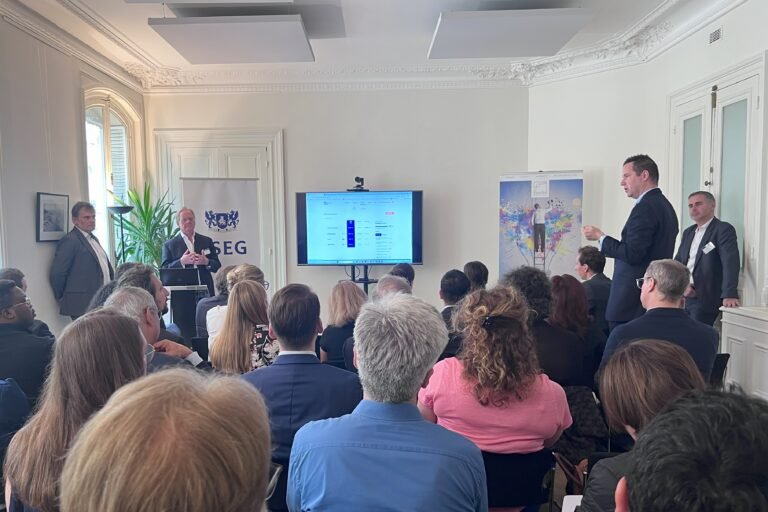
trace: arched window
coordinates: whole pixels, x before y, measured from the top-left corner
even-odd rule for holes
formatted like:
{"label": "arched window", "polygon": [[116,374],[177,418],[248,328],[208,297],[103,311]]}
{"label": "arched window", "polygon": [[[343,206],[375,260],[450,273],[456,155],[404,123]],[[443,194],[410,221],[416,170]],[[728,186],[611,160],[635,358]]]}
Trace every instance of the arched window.
{"label": "arched window", "polygon": [[107,207],[118,204],[115,198],[126,201],[128,188],[137,188],[138,182],[137,164],[140,160],[140,120],[134,109],[124,100],[111,91],[94,89],[86,92],[85,99],[85,133],[89,199],[96,209],[96,229],[94,233],[109,255],[113,255],[115,248],[112,224]]}

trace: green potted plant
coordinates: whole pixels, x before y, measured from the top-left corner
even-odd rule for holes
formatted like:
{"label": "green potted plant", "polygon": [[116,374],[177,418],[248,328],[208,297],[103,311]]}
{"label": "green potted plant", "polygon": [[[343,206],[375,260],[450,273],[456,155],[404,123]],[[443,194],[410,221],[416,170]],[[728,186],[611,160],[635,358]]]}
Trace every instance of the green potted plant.
{"label": "green potted plant", "polygon": [[[125,245],[125,261],[133,261],[152,265],[156,268],[160,268],[162,261],[162,244],[176,235],[179,231],[175,221],[175,213],[172,203],[167,200],[167,192],[153,202],[151,195],[151,188],[148,182],[144,184],[143,196],[133,189],[127,190],[127,202],[115,197],[115,202],[122,206],[130,206],[134,208],[124,222],[123,226],[124,232],[122,237],[118,236],[118,246],[116,252],[118,256],[123,255],[122,239]],[[120,232],[120,224],[119,219],[113,218],[116,233]]]}

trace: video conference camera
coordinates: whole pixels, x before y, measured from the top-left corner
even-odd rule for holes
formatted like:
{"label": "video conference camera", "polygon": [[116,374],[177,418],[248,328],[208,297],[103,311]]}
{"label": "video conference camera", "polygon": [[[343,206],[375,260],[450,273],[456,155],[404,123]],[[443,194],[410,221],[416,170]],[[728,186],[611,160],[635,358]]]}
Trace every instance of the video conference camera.
{"label": "video conference camera", "polygon": [[368,192],[369,190],[365,188],[364,189],[364,184],[365,178],[356,176],[354,179],[356,184],[353,188],[350,188],[346,190],[349,192]]}

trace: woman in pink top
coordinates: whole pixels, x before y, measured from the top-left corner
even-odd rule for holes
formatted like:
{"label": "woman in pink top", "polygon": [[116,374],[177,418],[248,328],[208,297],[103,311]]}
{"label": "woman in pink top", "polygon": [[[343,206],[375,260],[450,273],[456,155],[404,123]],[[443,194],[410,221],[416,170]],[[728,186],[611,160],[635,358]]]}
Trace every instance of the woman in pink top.
{"label": "woman in pink top", "polygon": [[462,350],[457,357],[445,359],[436,364],[427,386],[419,394],[418,406],[425,419],[439,424],[470,439],[483,451],[503,454],[536,452],[552,446],[572,421],[564,390],[539,370],[535,349],[528,331],[528,307],[524,298],[516,290],[505,287],[497,287],[489,291],[479,290],[469,295],[464,299],[456,317],[456,323],[463,336]]}

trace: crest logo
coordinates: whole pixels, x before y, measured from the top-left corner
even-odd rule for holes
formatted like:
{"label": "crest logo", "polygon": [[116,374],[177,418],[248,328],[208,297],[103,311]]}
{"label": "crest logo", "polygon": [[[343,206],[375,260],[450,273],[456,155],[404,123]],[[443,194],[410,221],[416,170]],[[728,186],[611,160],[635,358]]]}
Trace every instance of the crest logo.
{"label": "crest logo", "polygon": [[236,210],[231,210],[228,212],[215,212],[212,210],[206,210],[205,215],[206,223],[209,229],[220,232],[235,231],[239,222],[239,212]]}

